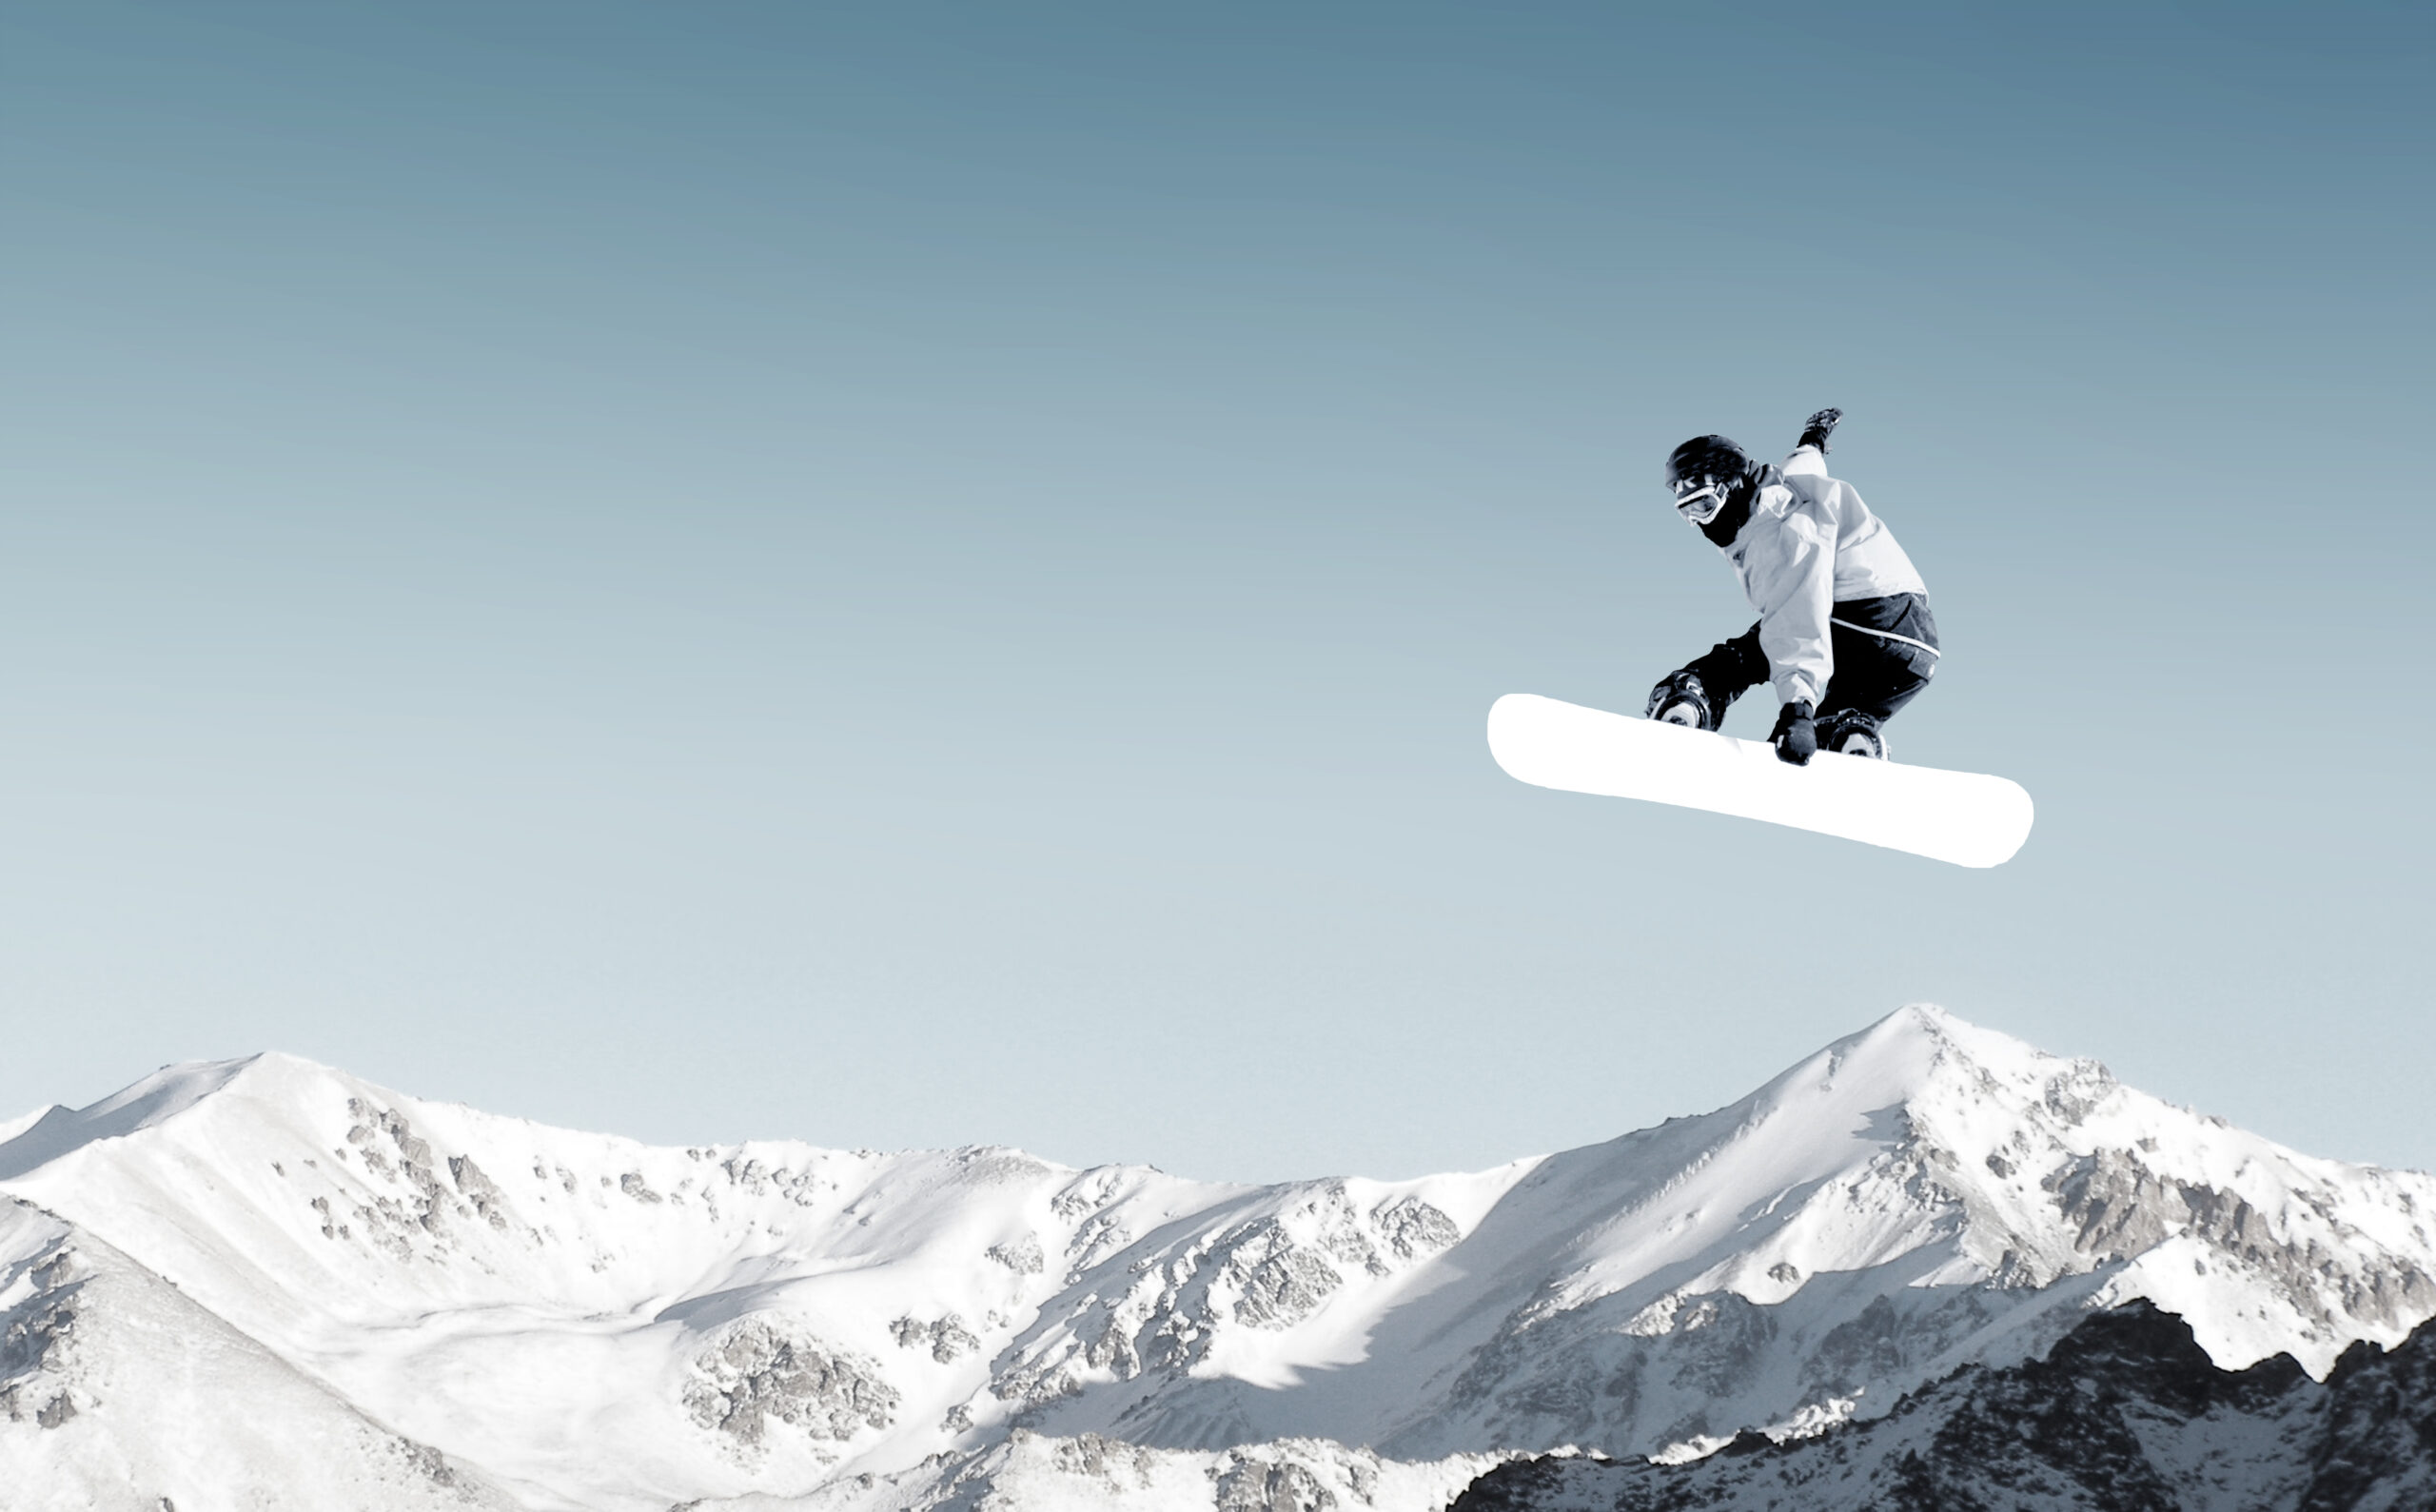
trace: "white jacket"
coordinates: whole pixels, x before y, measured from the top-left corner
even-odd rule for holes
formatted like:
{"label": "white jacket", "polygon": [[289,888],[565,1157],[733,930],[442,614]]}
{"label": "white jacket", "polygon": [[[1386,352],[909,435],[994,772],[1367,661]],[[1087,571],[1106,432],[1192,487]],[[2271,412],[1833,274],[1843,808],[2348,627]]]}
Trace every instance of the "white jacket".
{"label": "white jacket", "polygon": [[1779,702],[1818,701],[1834,671],[1829,624],[1835,602],[1910,593],[1926,595],[1925,583],[1884,522],[1872,513],[1852,486],[1828,476],[1820,449],[1803,445],[1781,464],[1781,479],[1765,481],[1756,495],[1749,519],[1725,552],[1760,619],[1759,640]]}

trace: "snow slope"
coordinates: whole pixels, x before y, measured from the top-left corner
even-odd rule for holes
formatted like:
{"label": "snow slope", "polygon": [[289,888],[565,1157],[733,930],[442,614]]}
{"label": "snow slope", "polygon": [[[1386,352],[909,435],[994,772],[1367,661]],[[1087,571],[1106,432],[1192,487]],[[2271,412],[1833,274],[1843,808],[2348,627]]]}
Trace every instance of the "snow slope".
{"label": "snow slope", "polygon": [[2436,1180],[2308,1158],[1928,1008],[1907,1009],[1825,1050],[1728,1109],[1478,1174],[1229,1188],[1122,1166],[1075,1171],[1001,1149],[880,1154],[782,1144],[662,1149],[414,1100],[288,1056],[169,1069],[87,1110],[54,1109],[0,1149],[0,1187],[113,1247],[385,1430],[432,1447],[528,1507],[654,1512],[681,1502],[860,1507],[1074,1505],[1081,1463],[1093,1494],[1143,1505],[1210,1505],[1222,1483],[1292,1500],[1298,1474],[1395,1505],[1436,1505],[1487,1456],[1575,1444],[1610,1453],[1698,1454],[1748,1426],[1786,1437],[1886,1409],[1898,1395],[1973,1360],[2003,1365],[2043,1353],[2091,1306],[2145,1296],[2184,1316],[2219,1365],[2289,1352],[2320,1375],[2353,1339],[2395,1343],[2436,1309]]}
{"label": "snow slope", "polygon": [[371,1507],[462,1512],[511,1508],[515,1503],[434,1450],[391,1433],[108,1246],[26,1204],[0,1199],[0,1503],[14,1512],[75,1509],[187,1509]]}

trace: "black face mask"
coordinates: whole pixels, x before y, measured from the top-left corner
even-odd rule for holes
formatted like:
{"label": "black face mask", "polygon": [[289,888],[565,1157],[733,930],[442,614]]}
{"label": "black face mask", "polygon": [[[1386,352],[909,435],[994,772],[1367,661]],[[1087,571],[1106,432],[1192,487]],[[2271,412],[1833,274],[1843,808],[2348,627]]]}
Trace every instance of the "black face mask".
{"label": "black face mask", "polygon": [[1758,487],[1756,478],[1747,476],[1732,487],[1725,503],[1712,519],[1697,527],[1714,544],[1722,549],[1729,547],[1750,517]]}

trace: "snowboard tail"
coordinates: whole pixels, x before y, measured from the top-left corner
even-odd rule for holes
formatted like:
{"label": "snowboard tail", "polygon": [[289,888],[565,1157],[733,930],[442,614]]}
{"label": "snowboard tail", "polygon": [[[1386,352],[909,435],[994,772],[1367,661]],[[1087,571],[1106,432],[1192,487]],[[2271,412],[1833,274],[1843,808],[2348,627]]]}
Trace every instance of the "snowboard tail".
{"label": "snowboard tail", "polygon": [[1846,838],[1974,868],[1994,867],[2011,858],[2027,839],[2035,814],[2028,792],[2006,778],[1822,753],[1802,768],[1782,762],[1770,745],[1521,693],[1499,697],[1489,713],[1487,732],[1492,756],[1507,774],[1529,784],[1582,794],[1627,797],[1749,818]]}

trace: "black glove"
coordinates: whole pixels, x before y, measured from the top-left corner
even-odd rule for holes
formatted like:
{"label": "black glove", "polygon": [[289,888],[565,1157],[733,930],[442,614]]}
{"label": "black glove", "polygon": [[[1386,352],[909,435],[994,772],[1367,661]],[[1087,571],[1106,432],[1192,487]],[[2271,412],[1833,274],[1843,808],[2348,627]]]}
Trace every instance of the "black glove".
{"label": "black glove", "polygon": [[1842,417],[1840,409],[1831,407],[1817,412],[1807,420],[1798,442],[1800,446],[1816,445],[1824,455],[1828,450],[1829,438]]}
{"label": "black glove", "polygon": [[1813,718],[1813,706],[1808,700],[1795,700],[1782,705],[1770,739],[1780,760],[1797,765],[1806,765],[1817,750],[1817,733]]}

